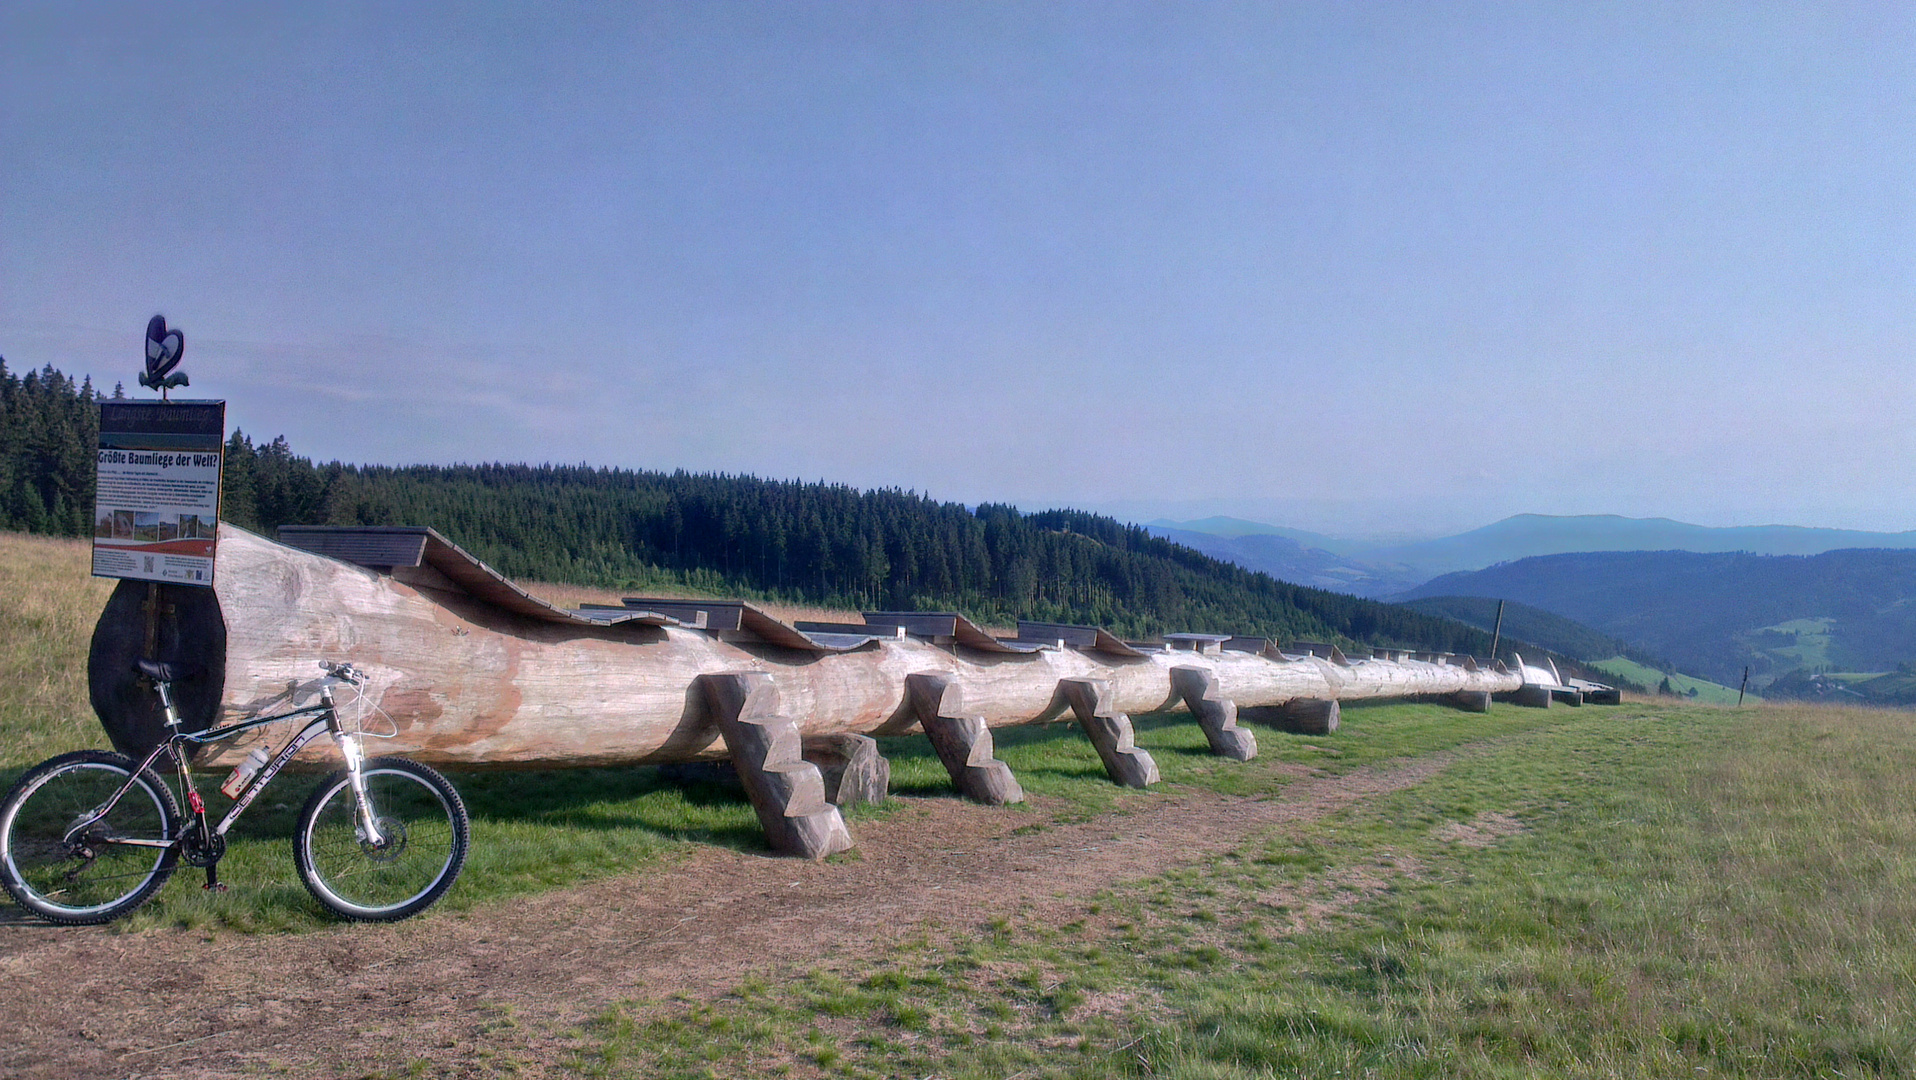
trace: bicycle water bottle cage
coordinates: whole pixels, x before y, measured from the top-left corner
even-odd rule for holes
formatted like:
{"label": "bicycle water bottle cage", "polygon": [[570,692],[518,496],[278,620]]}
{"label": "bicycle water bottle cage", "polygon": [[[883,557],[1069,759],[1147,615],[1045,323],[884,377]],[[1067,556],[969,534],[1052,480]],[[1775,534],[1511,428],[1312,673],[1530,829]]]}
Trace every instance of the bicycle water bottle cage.
{"label": "bicycle water bottle cage", "polygon": [[187,665],[141,659],[136,662],[137,671],[159,682],[176,682],[190,677],[196,670]]}

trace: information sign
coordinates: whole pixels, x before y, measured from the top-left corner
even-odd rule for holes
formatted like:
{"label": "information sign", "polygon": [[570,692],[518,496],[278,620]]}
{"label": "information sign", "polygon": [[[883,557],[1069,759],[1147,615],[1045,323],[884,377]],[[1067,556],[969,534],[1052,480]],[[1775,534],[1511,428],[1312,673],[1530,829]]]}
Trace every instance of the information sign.
{"label": "information sign", "polygon": [[224,401],[143,401],[109,400],[101,402],[92,572],[96,576],[207,586],[213,585],[224,434]]}

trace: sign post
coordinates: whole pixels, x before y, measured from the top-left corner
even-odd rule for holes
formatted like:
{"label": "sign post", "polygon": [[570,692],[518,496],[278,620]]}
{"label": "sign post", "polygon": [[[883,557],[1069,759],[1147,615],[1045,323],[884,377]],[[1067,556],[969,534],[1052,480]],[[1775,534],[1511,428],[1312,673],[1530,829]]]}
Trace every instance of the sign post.
{"label": "sign post", "polygon": [[186,383],[185,373],[170,374],[183,353],[183,336],[156,315],[147,331],[147,372],[140,381],[162,391],[162,401],[102,400],[96,470],[96,493],[92,573],[97,576],[211,587],[213,583],[224,444],[224,401],[166,401],[165,391]]}

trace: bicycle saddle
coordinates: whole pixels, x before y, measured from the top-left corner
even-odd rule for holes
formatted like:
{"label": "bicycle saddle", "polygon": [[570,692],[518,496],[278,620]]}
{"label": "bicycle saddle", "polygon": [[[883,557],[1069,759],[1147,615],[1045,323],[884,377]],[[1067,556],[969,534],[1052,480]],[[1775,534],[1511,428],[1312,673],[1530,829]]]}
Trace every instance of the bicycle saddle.
{"label": "bicycle saddle", "polygon": [[135,666],[138,671],[157,681],[170,683],[180,681],[189,677],[195,673],[195,668],[185,664],[138,659]]}

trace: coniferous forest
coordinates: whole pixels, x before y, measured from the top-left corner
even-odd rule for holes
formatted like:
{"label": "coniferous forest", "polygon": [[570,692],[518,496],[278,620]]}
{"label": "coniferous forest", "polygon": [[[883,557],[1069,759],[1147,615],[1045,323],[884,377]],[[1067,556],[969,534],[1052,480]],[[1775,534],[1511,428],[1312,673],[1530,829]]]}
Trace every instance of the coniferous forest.
{"label": "coniferous forest", "polygon": [[[1133,639],[1175,631],[1238,633],[1485,653],[1489,635],[1457,622],[1363,599],[1285,583],[1200,554],[1107,517],[1068,510],[1025,513],[1006,505],[963,506],[900,490],[861,491],[841,485],[723,475],[546,465],[398,466],[319,464],[295,454],[283,438],[257,443],[237,430],[228,438],[221,517],[269,535],[282,524],[430,525],[510,577],[637,589],[669,586],[871,610],[956,610],[995,625],[1023,619],[1100,625]],[[93,387],[48,368],[16,377],[0,362],[0,528],[74,537],[89,535],[98,415]]]}

